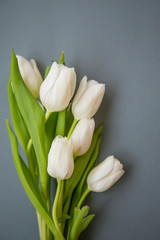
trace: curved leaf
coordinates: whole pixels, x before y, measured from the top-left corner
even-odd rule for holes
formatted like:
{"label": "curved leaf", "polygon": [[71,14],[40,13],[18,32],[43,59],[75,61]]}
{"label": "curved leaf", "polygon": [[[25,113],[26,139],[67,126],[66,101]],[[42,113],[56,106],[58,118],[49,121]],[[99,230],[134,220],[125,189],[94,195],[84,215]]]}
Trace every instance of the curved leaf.
{"label": "curved leaf", "polygon": [[65,181],[64,194],[64,205],[67,200],[67,199],[73,192],[75,188],[79,182],[88,164],[96,146],[97,141],[101,133],[103,126],[100,126],[94,134],[91,145],[88,151],[83,155],[76,158],[75,161],[74,171],[71,177]]}
{"label": "curved leaf", "polygon": [[11,85],[11,77],[9,77],[8,86],[8,96],[10,109],[11,115],[12,120],[15,131],[23,149],[27,157],[27,159],[28,165],[33,176],[36,176],[34,177],[38,178],[38,169],[37,162],[34,150],[33,147],[33,145],[28,153],[27,148],[27,146],[30,139],[30,135],[29,134],[25,123],[17,105],[17,104]]}
{"label": "curved leaf", "polygon": [[44,80],[46,78],[49,72],[51,67],[48,65],[46,68],[44,76]]}
{"label": "curved leaf", "polygon": [[81,209],[79,208],[74,208],[74,212],[70,222],[69,229],[68,233],[67,240],[78,240],[79,236],[81,233],[81,232],[85,230],[93,218],[94,216],[94,214],[87,216],[89,209],[89,208],[90,207],[86,206]]}
{"label": "curved leaf", "polygon": [[35,183],[27,167],[21,158],[18,151],[18,146],[16,137],[13,132],[9,124],[8,120],[6,120],[6,123],[9,137],[12,150],[13,157],[17,172],[23,186],[29,198],[33,205],[39,213],[40,215],[44,220],[50,229],[57,239],[60,239],[54,224],[48,211],[44,200],[38,187]]}
{"label": "curved leaf", "polygon": [[11,75],[10,75],[14,93],[18,107],[21,113],[26,125],[32,140],[33,144],[36,154],[38,162],[40,177],[40,182],[42,191],[45,197],[49,195],[48,178],[49,178],[47,172],[47,160],[46,156],[44,140],[45,138],[45,126],[44,128],[45,119],[43,111],[36,100],[34,98],[24,83],[19,70],[17,59],[14,53],[14,51],[12,51],[11,67]]}
{"label": "curved leaf", "polygon": [[73,194],[72,199],[71,205],[70,208],[70,215],[72,216],[74,208],[76,207],[80,200],[84,192],[87,188],[87,184],[86,180],[89,173],[96,164],[97,166],[97,160],[100,146],[101,140],[101,136],[100,136],[97,141],[96,146],[88,165],[86,168],[86,169],[78,185]]}
{"label": "curved leaf", "polygon": [[65,132],[65,136],[67,136],[72,124],[74,120],[74,117],[72,111],[72,105],[70,104],[67,109],[66,112],[66,123]]}
{"label": "curved leaf", "polygon": [[49,151],[49,150],[52,142],[55,136],[55,131],[57,122],[57,118],[58,114],[57,112],[53,112],[50,116],[45,125],[45,143],[47,156]]}

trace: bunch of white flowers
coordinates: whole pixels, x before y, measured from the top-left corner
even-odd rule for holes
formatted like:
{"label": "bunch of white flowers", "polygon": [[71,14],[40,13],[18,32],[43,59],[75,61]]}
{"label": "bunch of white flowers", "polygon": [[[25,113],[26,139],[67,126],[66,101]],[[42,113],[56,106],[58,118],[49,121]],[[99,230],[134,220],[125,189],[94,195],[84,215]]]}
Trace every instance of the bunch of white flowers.
{"label": "bunch of white flowers", "polygon": [[[107,157],[104,161],[97,165],[97,160],[101,137],[102,126],[94,133],[95,127],[95,122],[93,117],[99,108],[105,92],[105,85],[93,80],[87,81],[86,75],[82,78],[77,92],[74,97],[76,85],[76,74],[75,69],[65,66],[64,61],[64,55],[63,53],[59,62],[53,62],[52,66],[47,67],[44,80],[41,75],[34,60],[27,61],[24,57],[16,56],[12,51],[11,71],[8,86],[9,101],[12,120],[17,137],[22,146],[27,158],[28,166],[23,161],[18,152],[18,147],[16,138],[7,120],[7,127],[12,149],[13,156],[17,171],[23,186],[31,201],[36,209],[41,240],[50,240],[53,233],[56,240],[65,240],[64,229],[66,221],[68,221],[68,228],[67,239],[72,240],[76,240],[92,219],[94,215],[90,215],[84,219],[90,209],[86,206],[81,208],[84,200],[90,191],[98,192],[102,192],[109,189],[124,173],[123,166],[120,161],[112,156]],[[52,203],[50,197],[50,177],[57,178],[57,189],[52,209],[52,216],[50,212]]]}

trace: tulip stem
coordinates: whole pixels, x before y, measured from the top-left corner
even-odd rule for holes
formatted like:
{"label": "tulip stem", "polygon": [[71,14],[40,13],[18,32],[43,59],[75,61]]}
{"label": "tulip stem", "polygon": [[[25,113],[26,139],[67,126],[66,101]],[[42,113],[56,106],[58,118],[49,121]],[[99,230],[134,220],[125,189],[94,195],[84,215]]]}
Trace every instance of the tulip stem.
{"label": "tulip stem", "polygon": [[74,120],[71,126],[68,134],[67,137],[69,139],[78,121],[79,120],[75,119]]}
{"label": "tulip stem", "polygon": [[87,196],[90,192],[91,191],[87,188],[83,194],[77,206],[79,208],[80,208],[83,202]]}
{"label": "tulip stem", "polygon": [[45,123],[46,123],[52,113],[53,112],[49,112],[48,109],[45,114]]}
{"label": "tulip stem", "polygon": [[61,188],[63,185],[62,181],[61,180],[57,180],[57,189],[54,202],[52,212],[53,220],[56,227],[61,240],[65,240],[63,235],[58,221],[57,216],[58,203],[61,192]]}
{"label": "tulip stem", "polygon": [[36,211],[38,224],[39,232],[40,240],[42,239],[42,224],[41,226],[42,221],[41,217],[38,212],[39,211]]}

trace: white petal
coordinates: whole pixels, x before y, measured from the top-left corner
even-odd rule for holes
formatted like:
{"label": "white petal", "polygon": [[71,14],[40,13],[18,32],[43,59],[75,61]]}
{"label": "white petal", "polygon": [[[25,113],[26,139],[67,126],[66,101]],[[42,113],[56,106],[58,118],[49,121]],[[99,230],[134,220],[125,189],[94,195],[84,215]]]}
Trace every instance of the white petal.
{"label": "white petal", "polygon": [[72,146],[71,144],[66,137],[57,136],[54,140],[51,146],[48,157],[48,165],[47,170],[50,175],[58,179],[66,179],[70,177],[73,171],[74,167],[74,165],[72,153]]}
{"label": "white petal", "polygon": [[27,61],[24,57],[18,55],[15,57],[17,57],[19,68],[21,75],[27,87],[32,94],[35,98],[38,98],[39,94],[39,89],[42,82],[42,78],[40,73],[38,69],[35,61],[33,60],[30,61],[32,62]]}
{"label": "white petal", "polygon": [[77,103],[81,100],[80,99],[84,92],[86,88],[87,84],[87,76],[84,76],[81,81],[77,92],[73,100],[72,107],[73,114],[75,112],[75,108]]}

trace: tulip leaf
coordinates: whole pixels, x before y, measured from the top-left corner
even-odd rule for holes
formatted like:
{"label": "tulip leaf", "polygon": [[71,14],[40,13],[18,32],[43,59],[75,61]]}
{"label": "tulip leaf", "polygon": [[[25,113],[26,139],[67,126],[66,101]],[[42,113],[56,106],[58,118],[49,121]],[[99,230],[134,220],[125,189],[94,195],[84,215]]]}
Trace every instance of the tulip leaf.
{"label": "tulip leaf", "polygon": [[81,209],[79,208],[74,208],[74,211],[73,216],[69,222],[69,227],[67,239],[70,240],[78,240],[79,236],[81,233],[81,232],[85,230],[95,215],[94,214],[87,216],[89,209],[89,208],[90,207],[86,206]]}
{"label": "tulip leaf", "polygon": [[60,58],[60,60],[56,63],[61,64],[65,65],[64,57],[64,53],[63,50]]}
{"label": "tulip leaf", "polygon": [[64,204],[66,203],[67,199],[73,192],[80,180],[88,164],[96,146],[97,141],[101,133],[103,126],[100,126],[94,134],[91,145],[88,151],[83,155],[76,158],[75,161],[74,171],[71,177],[65,181],[64,192]]}
{"label": "tulip leaf", "polygon": [[59,135],[64,136],[65,132],[65,128],[66,116],[66,109],[58,113],[58,116],[57,123],[55,136]]}
{"label": "tulip leaf", "polygon": [[44,128],[45,119],[43,111],[38,103],[34,98],[26,86],[21,76],[18,65],[17,59],[14,53],[14,51],[12,51],[11,68],[11,80],[17,104],[28,130],[31,137],[37,158],[38,162],[40,177],[40,182],[42,191],[45,196],[49,195],[48,194],[48,175],[46,170],[47,168],[47,162],[44,142],[45,136],[45,126]]}
{"label": "tulip leaf", "polygon": [[25,153],[27,152],[27,145],[30,138],[26,125],[18,108],[16,100],[12,90],[11,83],[11,76],[9,77],[8,86],[8,96],[10,109],[11,115],[12,120],[14,127],[15,130],[19,140]]}
{"label": "tulip leaf", "polygon": [[97,141],[96,146],[89,162],[88,165],[85,170],[84,174],[83,174],[81,179],[73,194],[72,199],[70,210],[70,215],[72,216],[74,209],[78,204],[80,200],[83,195],[83,194],[87,188],[87,182],[86,180],[89,173],[96,164],[97,166],[97,160],[100,146],[101,140],[101,136],[100,136]]}
{"label": "tulip leaf", "polygon": [[30,139],[30,135],[29,134],[25,123],[17,105],[17,104],[11,85],[11,76],[9,77],[8,86],[8,96],[10,109],[11,115],[12,120],[14,128],[20,143],[27,157],[27,160],[29,168],[33,176],[37,176],[35,177],[38,178],[38,169],[37,162],[33,146],[31,148],[29,153],[27,150],[27,145]]}
{"label": "tulip leaf", "polygon": [[[64,186],[63,205],[63,214],[67,214],[70,207],[70,205],[73,193],[80,181],[90,160],[95,148],[100,135],[103,128],[102,124],[96,131],[94,134],[91,145],[88,151],[83,155],[76,158],[75,161],[74,171],[71,177],[71,178],[66,180]],[[65,221],[62,226],[62,229],[64,229],[65,225]]]}
{"label": "tulip leaf", "polygon": [[56,62],[57,64],[61,64],[65,65],[64,57],[64,53],[63,50],[59,61],[53,60],[52,61],[52,62]]}
{"label": "tulip leaf", "polygon": [[44,80],[46,78],[50,70],[51,66],[48,65],[46,68],[44,76]]}
{"label": "tulip leaf", "polygon": [[51,114],[45,125],[45,138],[46,152],[47,156],[49,151],[50,150],[51,144],[55,136],[55,131],[57,122],[57,118],[58,114],[59,113],[55,112]]}
{"label": "tulip leaf", "polygon": [[74,120],[74,117],[72,111],[72,105],[70,104],[66,111],[66,123],[65,132],[65,136],[67,136],[72,124]]}
{"label": "tulip leaf", "polygon": [[29,171],[29,170],[23,161],[19,154],[18,150],[18,146],[16,137],[13,132],[9,124],[8,120],[6,120],[6,122],[9,138],[12,150],[13,157],[16,169],[21,182],[29,198],[33,205],[39,213],[40,215],[44,220],[50,229],[57,239],[59,239],[57,231],[53,222],[51,218],[51,216],[47,209],[47,207],[43,197],[38,187]]}
{"label": "tulip leaf", "polygon": [[58,218],[58,222],[61,223],[65,221],[66,220],[72,218],[70,216],[66,214],[67,215],[63,215]]}

